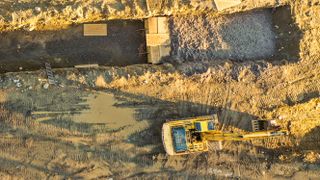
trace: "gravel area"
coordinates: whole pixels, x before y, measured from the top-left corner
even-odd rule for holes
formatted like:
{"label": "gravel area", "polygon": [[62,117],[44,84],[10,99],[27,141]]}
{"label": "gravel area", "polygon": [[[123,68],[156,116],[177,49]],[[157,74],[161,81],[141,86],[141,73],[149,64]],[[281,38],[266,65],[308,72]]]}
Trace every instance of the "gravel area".
{"label": "gravel area", "polygon": [[243,13],[239,13],[225,16],[215,17],[204,15],[191,15],[171,18],[171,30],[173,55],[180,59],[187,60],[214,60],[218,59],[247,60],[269,58],[274,54],[276,49],[275,36],[272,25],[272,15],[271,10],[266,9],[264,10],[254,11]]}

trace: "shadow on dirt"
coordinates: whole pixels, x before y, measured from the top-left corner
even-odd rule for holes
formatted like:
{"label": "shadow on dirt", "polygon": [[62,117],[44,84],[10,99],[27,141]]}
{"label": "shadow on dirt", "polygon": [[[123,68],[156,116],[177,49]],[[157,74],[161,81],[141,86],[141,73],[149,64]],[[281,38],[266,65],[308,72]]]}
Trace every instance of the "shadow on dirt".
{"label": "shadow on dirt", "polygon": [[[136,95],[128,93],[116,91],[113,91],[115,98],[121,98],[123,103],[116,105],[119,107],[131,107],[135,109],[135,119],[138,121],[147,120],[150,126],[148,129],[133,134],[129,137],[130,141],[134,143],[139,146],[154,145],[159,146],[155,148],[156,152],[163,152],[162,142],[161,137],[161,132],[162,124],[168,120],[181,119],[191,117],[207,115],[217,113],[220,118],[219,121],[223,122],[227,126],[229,125],[247,131],[251,131],[251,120],[256,119],[256,117],[247,113],[242,112],[238,112],[231,110],[218,107],[214,107],[209,105],[187,102],[189,101],[184,101],[174,102],[166,101],[155,98],[142,95]],[[137,99],[142,100],[142,102],[136,103],[132,103],[132,99]]]}
{"label": "shadow on dirt", "polygon": [[[216,113],[223,116],[223,121],[229,125],[248,131],[250,131],[250,121],[257,118],[247,113],[238,112],[218,107],[214,107],[209,105],[193,103],[186,101],[173,102],[160,100],[156,98],[113,90],[106,90],[105,92],[114,94],[115,99],[122,100],[113,105],[120,108],[133,108],[136,121],[141,121],[148,120],[149,128],[133,133],[126,139],[119,139],[127,143],[131,143],[138,147],[152,147],[152,150],[144,153],[136,153],[134,156],[128,157],[125,151],[112,149],[117,143],[113,144],[111,140],[92,149],[90,145],[82,144],[77,144],[70,142],[61,140],[57,137],[45,136],[37,133],[35,134],[30,131],[14,128],[21,137],[31,137],[35,140],[40,142],[44,141],[53,143],[57,146],[66,146],[63,148],[80,151],[77,153],[93,153],[95,158],[100,158],[110,163],[119,162],[125,162],[134,163],[142,167],[152,166],[154,162],[153,156],[159,154],[164,154],[164,150],[162,146],[161,133],[161,128],[163,123],[169,120]],[[256,146],[248,142],[244,142],[249,148],[241,148],[237,150],[227,151],[235,160],[247,163],[255,162],[256,163],[262,161],[266,156],[269,162],[278,161],[278,156],[283,152],[288,152],[288,148],[284,147],[273,149],[268,149],[260,146]],[[87,135],[100,133],[94,129],[104,129],[108,124],[93,124],[79,123],[71,124],[60,122],[57,119],[48,121],[43,123],[56,127],[59,129],[65,129],[87,133]],[[168,161],[182,161],[183,164],[187,163],[196,164],[202,167],[208,167],[207,161],[200,162],[199,158],[207,159],[207,156],[216,156],[220,158],[220,155],[215,152],[197,154],[184,157],[167,157],[162,160],[156,159],[163,166],[163,171],[170,170],[164,165]],[[307,150],[305,143],[310,143],[310,148],[317,149],[314,145],[320,142],[316,137],[320,132],[318,126],[305,136],[298,147],[289,150],[295,150],[299,148],[302,150]],[[251,154],[247,154],[250,150],[258,147],[258,151],[264,151],[263,156],[259,157]],[[75,177],[71,174],[66,174],[59,170],[58,174],[68,177]],[[49,172],[49,169],[38,169],[38,171]],[[12,162],[8,159],[2,159],[10,163],[21,163],[19,162]],[[84,157],[83,162],[87,162],[88,157]],[[235,142],[236,147],[241,143]],[[221,161],[224,161],[221,153]],[[270,168],[271,164],[265,164]],[[110,132],[100,131],[103,133],[108,133]],[[29,168],[39,168],[31,166]],[[137,176],[142,175],[138,173]]]}
{"label": "shadow on dirt", "polygon": [[304,150],[314,150],[318,151],[320,148],[320,126],[318,126],[312,129],[306,134],[304,136],[301,140],[299,144],[299,149]]}
{"label": "shadow on dirt", "polygon": [[276,42],[277,52],[274,58],[277,60],[285,59],[293,62],[298,61],[300,57],[299,52],[300,54],[300,42],[303,36],[302,32],[295,22],[294,17],[293,19],[292,11],[290,6],[280,6],[282,7],[274,8],[272,11],[273,16],[272,14],[273,29],[277,35],[276,36]]}
{"label": "shadow on dirt", "polygon": [[[185,101],[174,102],[166,101],[155,98],[142,95],[137,95],[114,90],[106,90],[104,92],[113,94],[115,99],[113,106],[119,108],[129,108],[134,110],[134,119],[137,121],[147,121],[150,127],[139,132],[133,134],[129,137],[129,141],[139,146],[154,145],[159,146],[156,149],[157,153],[163,151],[161,140],[161,132],[162,124],[168,120],[178,119],[197,116],[207,115],[216,113],[222,118],[218,119],[227,126],[229,125],[247,131],[251,131],[251,120],[256,119],[256,117],[247,113],[235,111],[223,108],[202,104]],[[99,133],[109,133],[121,131],[128,127],[122,126],[117,129],[109,129],[107,123],[97,123],[83,122],[76,122],[71,119],[70,116],[77,114],[84,110],[89,110],[90,108],[86,102],[85,97],[88,97],[88,92],[78,94],[79,92],[71,94],[63,90],[58,90],[51,93],[39,93],[38,98],[24,98],[19,96],[13,96],[16,98],[10,100],[5,106],[12,111],[22,113],[32,120],[37,120],[45,117],[49,117],[40,122],[60,128],[79,132],[92,134]],[[30,91],[28,97],[33,97],[38,96]],[[27,114],[32,112],[41,113],[39,114]]]}
{"label": "shadow on dirt", "polygon": [[19,71],[19,68],[25,70],[37,70],[44,66],[44,62],[48,62],[52,64],[52,66],[57,68],[62,67],[72,67],[79,64],[119,65],[118,66],[146,63],[147,59],[145,52],[145,42],[144,23],[140,20],[111,20],[103,23],[107,23],[108,27],[107,26],[108,35],[104,37],[95,37],[83,36],[83,26],[79,25],[71,27],[69,29],[57,31],[17,31],[0,33],[1,34],[0,39],[0,72]]}
{"label": "shadow on dirt", "polygon": [[[51,111],[55,112],[59,111],[68,113],[73,114],[77,114],[81,110],[90,108],[84,103],[85,101],[84,97],[88,96],[88,92],[76,89],[71,89],[53,88],[50,92],[44,89],[40,89],[39,91],[29,91],[22,93],[18,91],[12,93],[8,96],[7,101],[5,104],[6,108],[12,111],[21,113],[27,115],[32,111],[42,112]],[[74,92],[70,94],[70,90]]]}
{"label": "shadow on dirt", "polygon": [[1,162],[0,168],[2,165],[4,170],[5,169],[11,166],[14,166],[15,168],[19,167],[23,167],[27,169],[31,169],[47,174],[55,174],[61,176],[65,178],[70,177],[77,179],[81,179],[81,177],[73,174],[69,174],[69,173],[56,170],[50,170],[45,167],[37,166],[38,165],[23,162],[12,159],[1,158],[0,156],[0,164]]}
{"label": "shadow on dirt", "polygon": [[305,103],[313,99],[314,98],[320,97],[320,91],[312,91],[307,93],[305,92],[298,94],[296,98],[289,97],[287,96],[285,101],[284,99],[284,103],[288,104],[290,106],[299,105],[297,104]]}

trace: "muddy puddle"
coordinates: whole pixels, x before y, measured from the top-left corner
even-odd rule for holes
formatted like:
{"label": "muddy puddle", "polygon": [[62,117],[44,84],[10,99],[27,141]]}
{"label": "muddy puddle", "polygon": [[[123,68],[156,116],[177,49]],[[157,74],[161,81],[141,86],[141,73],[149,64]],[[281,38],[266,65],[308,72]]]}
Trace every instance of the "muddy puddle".
{"label": "muddy puddle", "polygon": [[[71,90],[66,92],[57,92],[49,95],[46,93],[42,95],[48,98],[46,101],[40,100],[33,103],[32,107],[23,107],[26,109],[35,109],[30,111],[30,113],[32,120],[41,123],[53,125],[60,128],[91,134],[100,133],[119,132],[122,136],[126,136],[149,127],[149,123],[146,118],[139,116],[141,107],[132,105],[130,104],[134,101],[129,97],[122,97],[119,95],[108,92],[97,92],[83,93],[79,94],[76,90],[73,94]],[[30,95],[32,96],[42,96],[38,94]],[[15,96],[12,101],[18,101]],[[148,110],[153,108],[148,106]],[[60,104],[59,101],[65,102]]]}
{"label": "muddy puddle", "polygon": [[118,129],[120,128],[134,125],[137,122],[135,118],[135,113],[136,113],[134,108],[122,107],[116,107],[117,104],[121,104],[122,102],[116,99],[113,94],[102,92],[97,92],[99,93],[92,94],[85,98],[86,102],[82,103],[82,105],[87,105],[89,109],[86,109],[71,117],[72,120],[77,123],[101,124],[106,124],[108,128],[114,129]]}

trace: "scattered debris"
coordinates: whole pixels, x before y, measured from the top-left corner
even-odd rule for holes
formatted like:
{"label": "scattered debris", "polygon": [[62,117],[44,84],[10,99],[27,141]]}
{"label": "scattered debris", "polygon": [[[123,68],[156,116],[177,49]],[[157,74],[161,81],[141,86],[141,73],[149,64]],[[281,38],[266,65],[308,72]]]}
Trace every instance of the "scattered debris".
{"label": "scattered debris", "polygon": [[97,68],[100,66],[97,64],[82,64],[80,65],[76,65],[73,67],[78,68]]}
{"label": "scattered debris", "polygon": [[16,87],[20,88],[22,85],[19,81],[17,84],[16,82]]}
{"label": "scattered debris", "polygon": [[46,72],[48,79],[49,84],[52,85],[56,85],[56,82],[54,78],[51,66],[49,63],[45,63]]}
{"label": "scattered debris", "polygon": [[44,89],[48,89],[50,85],[49,83],[45,83],[43,86]]}
{"label": "scattered debris", "polygon": [[42,11],[41,7],[35,7],[35,9],[37,12],[41,12]]}
{"label": "scattered debris", "polygon": [[[87,46],[78,51],[72,51],[55,45],[49,50],[54,42],[50,37],[61,37],[68,39],[75,33],[74,29],[69,30],[67,26],[84,22],[103,21],[108,18],[132,18],[166,14],[178,15],[169,18],[169,23],[179,18],[203,8],[195,17],[205,17],[198,21],[190,19],[180,24],[182,44],[173,39],[173,50],[179,46],[186,57],[190,57],[194,61],[188,61],[175,57],[168,60],[170,66],[138,64],[124,67],[104,67],[88,69],[58,69],[50,73],[42,71],[6,73],[0,76],[0,177],[4,179],[73,179],[105,179],[109,178],[120,179],[182,179],[187,177],[191,179],[273,179],[319,179],[320,150],[319,129],[320,125],[319,114],[319,44],[318,40],[319,10],[316,4],[290,0],[286,1],[267,0],[263,1],[245,0],[239,5],[220,13],[200,14],[204,11],[209,13],[215,6],[212,0],[172,1],[147,0],[155,6],[145,7],[141,0],[105,2],[99,3],[92,2],[64,3],[60,0],[43,0],[40,4],[30,0],[24,0],[23,2],[1,1],[0,29],[12,37],[0,36],[2,45],[11,44],[9,49],[11,57],[19,57],[25,51],[28,59],[33,59],[30,55],[38,55],[46,48],[47,52],[60,48],[62,52],[67,52],[85,59],[89,57],[77,54],[85,50]],[[291,135],[287,138],[224,143],[222,150],[219,144],[212,144],[208,153],[195,154],[191,156],[171,157],[167,156],[162,148],[160,127],[167,119],[208,114],[214,112],[223,113],[225,118],[222,122],[233,124],[241,129],[232,129],[233,132],[241,131],[248,126],[248,119],[271,119],[279,117],[279,125],[284,129],[289,121]],[[244,29],[254,34],[266,30],[261,21],[253,24],[228,18],[237,16],[236,12],[247,14],[246,10],[252,10],[253,15],[262,9],[274,7],[273,14],[277,14],[277,7],[288,3],[292,9],[287,17],[280,13],[278,20],[293,17],[296,24],[291,24],[287,31],[283,31],[283,26],[289,26],[288,23],[271,23],[270,19],[265,19],[277,36],[275,51],[279,49],[286,61],[277,61],[277,52],[271,57],[246,59],[244,53],[250,52],[234,43]],[[111,103],[110,122],[106,117],[104,109],[106,101],[103,97],[94,95],[93,91],[111,91],[116,94],[117,103]],[[113,124],[124,123],[122,113],[114,117],[113,113],[120,109],[131,110],[135,109],[130,117],[137,120],[133,123],[112,128]],[[256,55],[267,50],[260,47],[264,42],[255,47],[254,42],[260,42],[248,34],[241,45],[253,44]],[[68,63],[68,58],[60,56],[47,58],[53,65]],[[94,52],[105,53],[101,55],[102,59],[108,56],[106,48],[92,45]],[[222,27],[226,24],[242,28],[219,28],[212,25],[208,19]],[[297,61],[291,60],[291,49],[297,50],[299,55]],[[32,34],[32,43],[21,38],[21,34]],[[20,64],[12,66],[15,71],[21,66],[25,70],[30,70],[26,65]],[[82,116],[83,121],[70,119],[70,116]],[[97,102],[94,106],[89,106],[85,103],[92,100]],[[30,110],[43,113],[28,116]],[[97,116],[108,123],[95,122]],[[95,62],[91,56],[89,61],[76,61],[80,63]],[[298,37],[298,43],[290,43],[293,37]],[[53,88],[49,81],[54,81],[59,88]],[[244,61],[232,61],[226,60],[236,57]],[[0,68],[4,69],[9,66],[3,62]],[[212,56],[224,57],[213,61]],[[53,32],[49,38],[45,31]],[[82,36],[82,29],[76,29],[78,33]],[[265,40],[272,36],[260,36]],[[67,41],[74,45],[79,41]],[[71,113],[47,113],[56,111]],[[298,31],[294,30],[294,26],[300,27]],[[256,19],[257,15],[246,20]],[[230,36],[221,36],[229,32]],[[134,52],[139,52],[138,48],[134,48]],[[197,28],[192,27],[194,21]],[[22,41],[16,43],[13,39]]]}

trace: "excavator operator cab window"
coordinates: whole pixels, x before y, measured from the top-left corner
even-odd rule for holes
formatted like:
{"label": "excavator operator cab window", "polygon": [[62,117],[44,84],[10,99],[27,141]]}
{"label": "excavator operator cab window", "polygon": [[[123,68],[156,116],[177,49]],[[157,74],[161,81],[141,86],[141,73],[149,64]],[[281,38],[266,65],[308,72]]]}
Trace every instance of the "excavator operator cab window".
{"label": "excavator operator cab window", "polygon": [[186,131],[184,127],[174,127],[173,129],[172,127],[173,142],[175,151],[178,152],[183,152],[187,150],[188,149],[187,146]]}
{"label": "excavator operator cab window", "polygon": [[197,132],[205,132],[209,131],[214,130],[214,122],[212,121],[198,121],[200,122],[195,122],[195,128]]}
{"label": "excavator operator cab window", "polygon": [[212,121],[208,121],[208,130],[214,130],[214,122]]}

